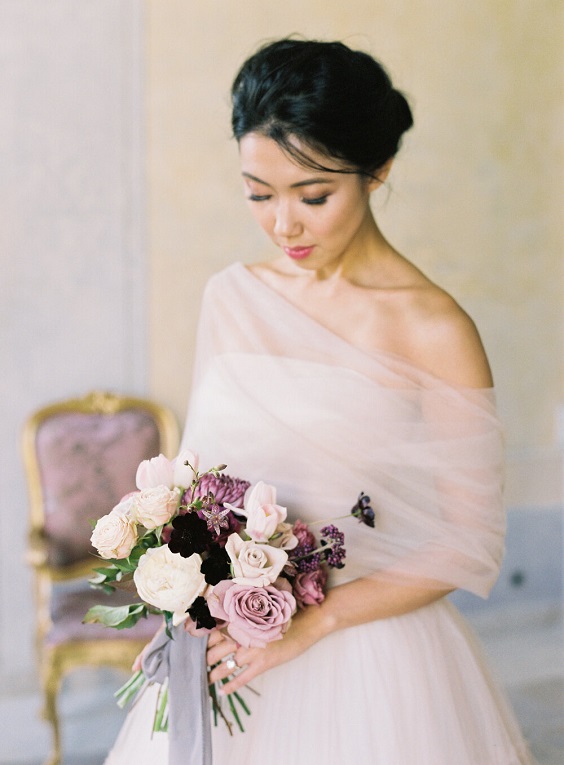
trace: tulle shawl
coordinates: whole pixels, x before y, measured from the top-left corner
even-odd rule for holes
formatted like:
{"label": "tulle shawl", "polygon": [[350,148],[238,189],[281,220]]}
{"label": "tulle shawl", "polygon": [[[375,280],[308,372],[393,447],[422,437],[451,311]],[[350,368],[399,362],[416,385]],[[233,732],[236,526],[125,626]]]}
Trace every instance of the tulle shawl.
{"label": "tulle shawl", "polygon": [[[331,585],[369,575],[402,583],[465,589],[485,597],[495,581],[502,557],[505,526],[502,499],[503,439],[492,390],[455,387],[391,353],[365,353],[314,320],[260,280],[239,262],[211,278],[206,288],[199,327],[194,382],[183,445],[199,452],[203,468],[227,462],[227,473],[255,482],[261,480],[278,487],[278,503],[287,506],[290,520],[334,519],[346,536],[346,567],[332,574]],[[374,530],[347,515],[361,490],[370,496],[376,515]]]}

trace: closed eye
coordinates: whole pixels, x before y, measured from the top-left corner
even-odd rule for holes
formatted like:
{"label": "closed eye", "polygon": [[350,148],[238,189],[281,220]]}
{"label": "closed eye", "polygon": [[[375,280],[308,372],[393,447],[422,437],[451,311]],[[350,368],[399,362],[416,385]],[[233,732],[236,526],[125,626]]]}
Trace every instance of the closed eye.
{"label": "closed eye", "polygon": [[327,194],[316,198],[305,198],[305,197],[300,200],[307,205],[321,205],[325,203],[327,198],[331,195]]}
{"label": "closed eye", "polygon": [[261,195],[251,194],[247,197],[250,201],[259,202],[266,201],[271,198],[271,195]]}

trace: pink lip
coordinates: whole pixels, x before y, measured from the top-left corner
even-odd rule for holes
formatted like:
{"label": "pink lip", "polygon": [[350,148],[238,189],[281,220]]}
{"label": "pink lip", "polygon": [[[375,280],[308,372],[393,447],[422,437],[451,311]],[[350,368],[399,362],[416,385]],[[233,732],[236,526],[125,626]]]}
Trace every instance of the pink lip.
{"label": "pink lip", "polygon": [[308,257],[313,250],[314,246],[308,247],[283,247],[284,252],[291,258],[296,260],[300,260]]}

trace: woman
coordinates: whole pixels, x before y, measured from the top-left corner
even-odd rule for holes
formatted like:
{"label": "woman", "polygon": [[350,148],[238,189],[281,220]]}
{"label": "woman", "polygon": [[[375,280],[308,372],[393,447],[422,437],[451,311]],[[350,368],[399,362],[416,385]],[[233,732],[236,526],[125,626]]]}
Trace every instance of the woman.
{"label": "woman", "polygon": [[[244,732],[231,739],[221,725],[213,731],[213,765],[302,765],[319,762],[325,765],[522,765],[532,762],[509,708],[490,679],[472,635],[444,596],[459,586],[485,596],[495,581],[502,553],[504,528],[500,500],[501,436],[494,410],[491,373],[476,327],[462,309],[385,240],[370,210],[370,195],[385,183],[404,132],[413,125],[409,105],[376,61],[339,43],[282,40],[263,47],[243,65],[233,85],[233,130],[239,144],[243,184],[252,214],[282,254],[248,269],[238,262],[213,278],[206,289],[199,334],[196,372],[184,442],[200,453],[201,465],[226,461],[230,474],[275,484],[291,519],[337,518],[347,513],[361,490],[370,495],[377,516],[374,530],[350,519],[339,522],[348,546],[346,566],[333,574],[326,600],[299,612],[285,636],[261,649],[241,647],[219,630],[209,635],[207,658],[212,682],[227,677],[226,694],[251,686],[261,697],[246,695],[252,712]],[[134,709],[107,763],[166,763],[166,736],[149,739],[149,700]]]}

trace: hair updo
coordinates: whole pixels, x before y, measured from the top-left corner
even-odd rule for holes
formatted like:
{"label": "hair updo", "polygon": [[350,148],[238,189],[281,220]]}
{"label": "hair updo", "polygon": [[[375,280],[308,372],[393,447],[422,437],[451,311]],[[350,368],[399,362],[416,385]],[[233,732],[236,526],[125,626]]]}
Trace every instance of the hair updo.
{"label": "hair updo", "polygon": [[243,64],[232,85],[232,127],[235,138],[239,140],[252,131],[273,139],[294,159],[301,164],[315,169],[330,170],[317,162],[292,142],[293,137],[302,145],[341,162],[345,167],[341,172],[358,172],[372,177],[398,151],[402,136],[413,124],[411,110],[403,94],[394,88],[384,68],[367,53],[352,50],[340,42],[326,42],[283,39],[263,46]]}

